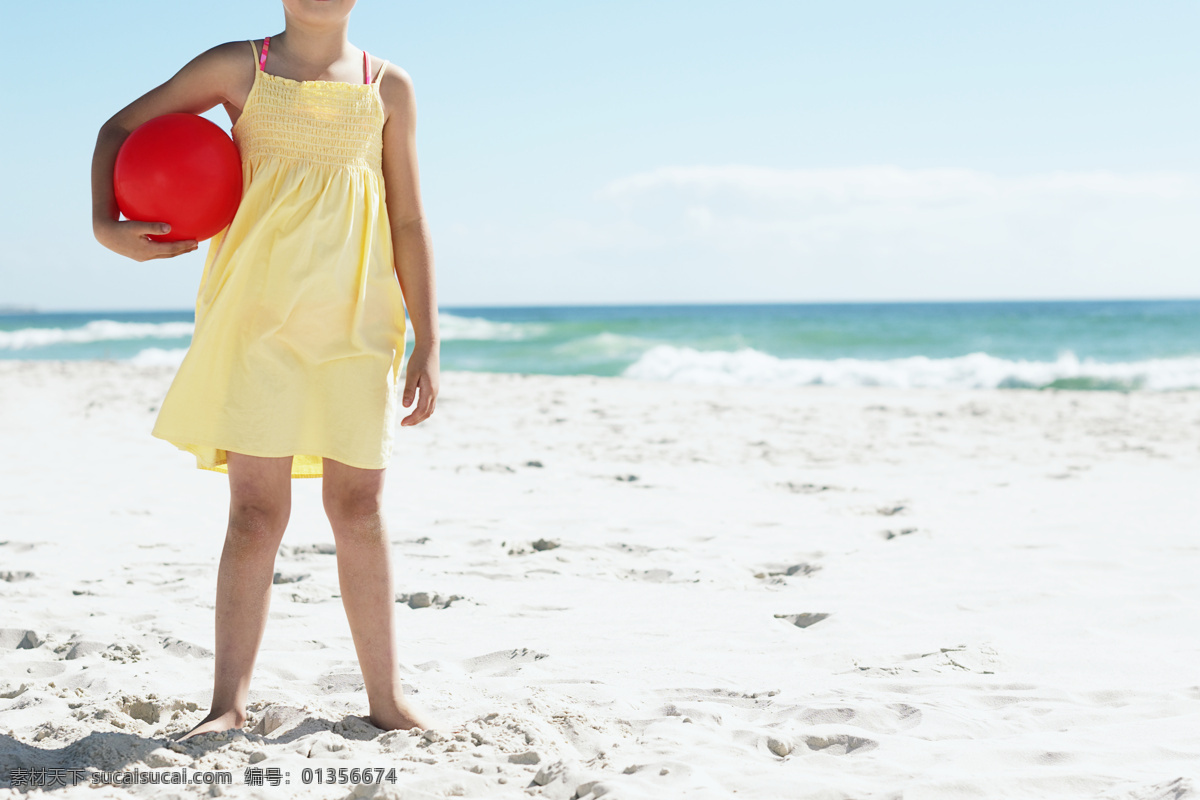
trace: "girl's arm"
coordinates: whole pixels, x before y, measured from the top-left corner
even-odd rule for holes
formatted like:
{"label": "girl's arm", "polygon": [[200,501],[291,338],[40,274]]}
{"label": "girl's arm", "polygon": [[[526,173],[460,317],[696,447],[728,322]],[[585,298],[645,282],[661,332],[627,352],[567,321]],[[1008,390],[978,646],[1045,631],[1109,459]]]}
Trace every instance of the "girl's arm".
{"label": "girl's arm", "polygon": [[113,170],[118,150],[130,133],[141,124],[155,117],[173,112],[202,113],[221,103],[239,110],[243,106],[253,80],[251,49],[245,42],[231,42],[213,48],[197,56],[166,82],[146,93],[115,114],[100,129],[92,161],[93,231],[98,241],[109,249],[138,261],[170,257],[198,248],[197,241],[154,242],[146,235],[166,232],[170,227],[160,222],[120,220],[113,185]]}
{"label": "girl's arm", "polygon": [[439,381],[439,340],[431,239],[420,196],[415,136],[416,113],[412,83],[406,72],[390,64],[381,80],[380,91],[387,116],[383,131],[383,165],[386,203],[393,243],[395,268],[414,333],[415,345],[407,365],[403,405],[410,406],[415,398],[419,401],[411,414],[401,420],[401,425],[414,425],[429,417],[434,411]]}

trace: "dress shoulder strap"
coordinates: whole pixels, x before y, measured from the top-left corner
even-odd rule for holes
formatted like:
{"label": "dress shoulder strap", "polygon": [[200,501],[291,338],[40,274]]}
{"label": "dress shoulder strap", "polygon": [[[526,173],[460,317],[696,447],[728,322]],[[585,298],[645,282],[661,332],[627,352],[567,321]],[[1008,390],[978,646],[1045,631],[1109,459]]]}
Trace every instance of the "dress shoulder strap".
{"label": "dress shoulder strap", "polygon": [[382,76],[390,62],[385,60],[381,66],[379,70],[373,83],[379,83]]}

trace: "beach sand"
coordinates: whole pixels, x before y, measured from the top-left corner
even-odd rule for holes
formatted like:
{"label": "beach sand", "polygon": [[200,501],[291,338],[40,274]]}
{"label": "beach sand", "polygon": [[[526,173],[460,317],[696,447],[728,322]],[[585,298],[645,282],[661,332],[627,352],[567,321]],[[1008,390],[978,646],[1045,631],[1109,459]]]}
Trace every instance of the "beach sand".
{"label": "beach sand", "polygon": [[[1105,393],[684,386],[616,379],[446,373],[436,416],[414,429],[400,429],[386,490],[405,691],[440,722],[428,733],[382,732],[361,721],[367,702],[339,595],[332,535],[321,509],[319,480],[295,480],[291,522],[278,556],[270,617],[251,689],[251,718],[243,731],[171,741],[203,717],[211,697],[214,588],[227,513],[227,479],[148,433],[174,370],[121,362],[0,362],[0,781],[13,769],[231,770],[232,786],[68,788],[54,797],[270,797],[823,798],[1103,798],[1141,800],[1200,796],[1200,393]],[[330,783],[324,768],[394,769],[394,784]],[[248,786],[245,768],[279,769],[288,786]],[[25,788],[3,782],[0,797],[23,796]]]}

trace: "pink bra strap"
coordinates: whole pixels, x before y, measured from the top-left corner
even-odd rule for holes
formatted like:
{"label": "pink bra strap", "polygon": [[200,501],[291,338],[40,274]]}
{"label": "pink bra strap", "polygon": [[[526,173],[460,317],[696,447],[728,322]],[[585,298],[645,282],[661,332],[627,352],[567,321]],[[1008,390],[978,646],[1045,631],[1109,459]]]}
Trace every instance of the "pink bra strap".
{"label": "pink bra strap", "polygon": [[[259,69],[264,71],[269,48],[270,37],[266,36],[263,40],[262,50],[259,60]],[[368,53],[364,50],[363,72],[364,76],[364,84],[370,84],[370,63]]]}

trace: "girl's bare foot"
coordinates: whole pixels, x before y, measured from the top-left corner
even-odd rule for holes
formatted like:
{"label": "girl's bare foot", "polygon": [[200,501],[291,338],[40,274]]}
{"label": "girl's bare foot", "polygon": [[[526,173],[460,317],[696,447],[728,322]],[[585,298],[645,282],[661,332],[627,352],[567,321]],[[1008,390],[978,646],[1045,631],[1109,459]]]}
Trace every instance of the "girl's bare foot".
{"label": "girl's bare foot", "polygon": [[401,697],[385,708],[373,709],[364,719],[376,727],[385,730],[409,730],[414,728],[429,729],[433,724],[432,720],[428,719],[423,712],[411,706]]}
{"label": "girl's bare foot", "polygon": [[179,737],[174,741],[181,741],[200,734],[210,732],[219,732],[234,729],[239,729],[246,723],[246,715],[235,710],[231,710],[220,714],[211,713],[191,730]]}

